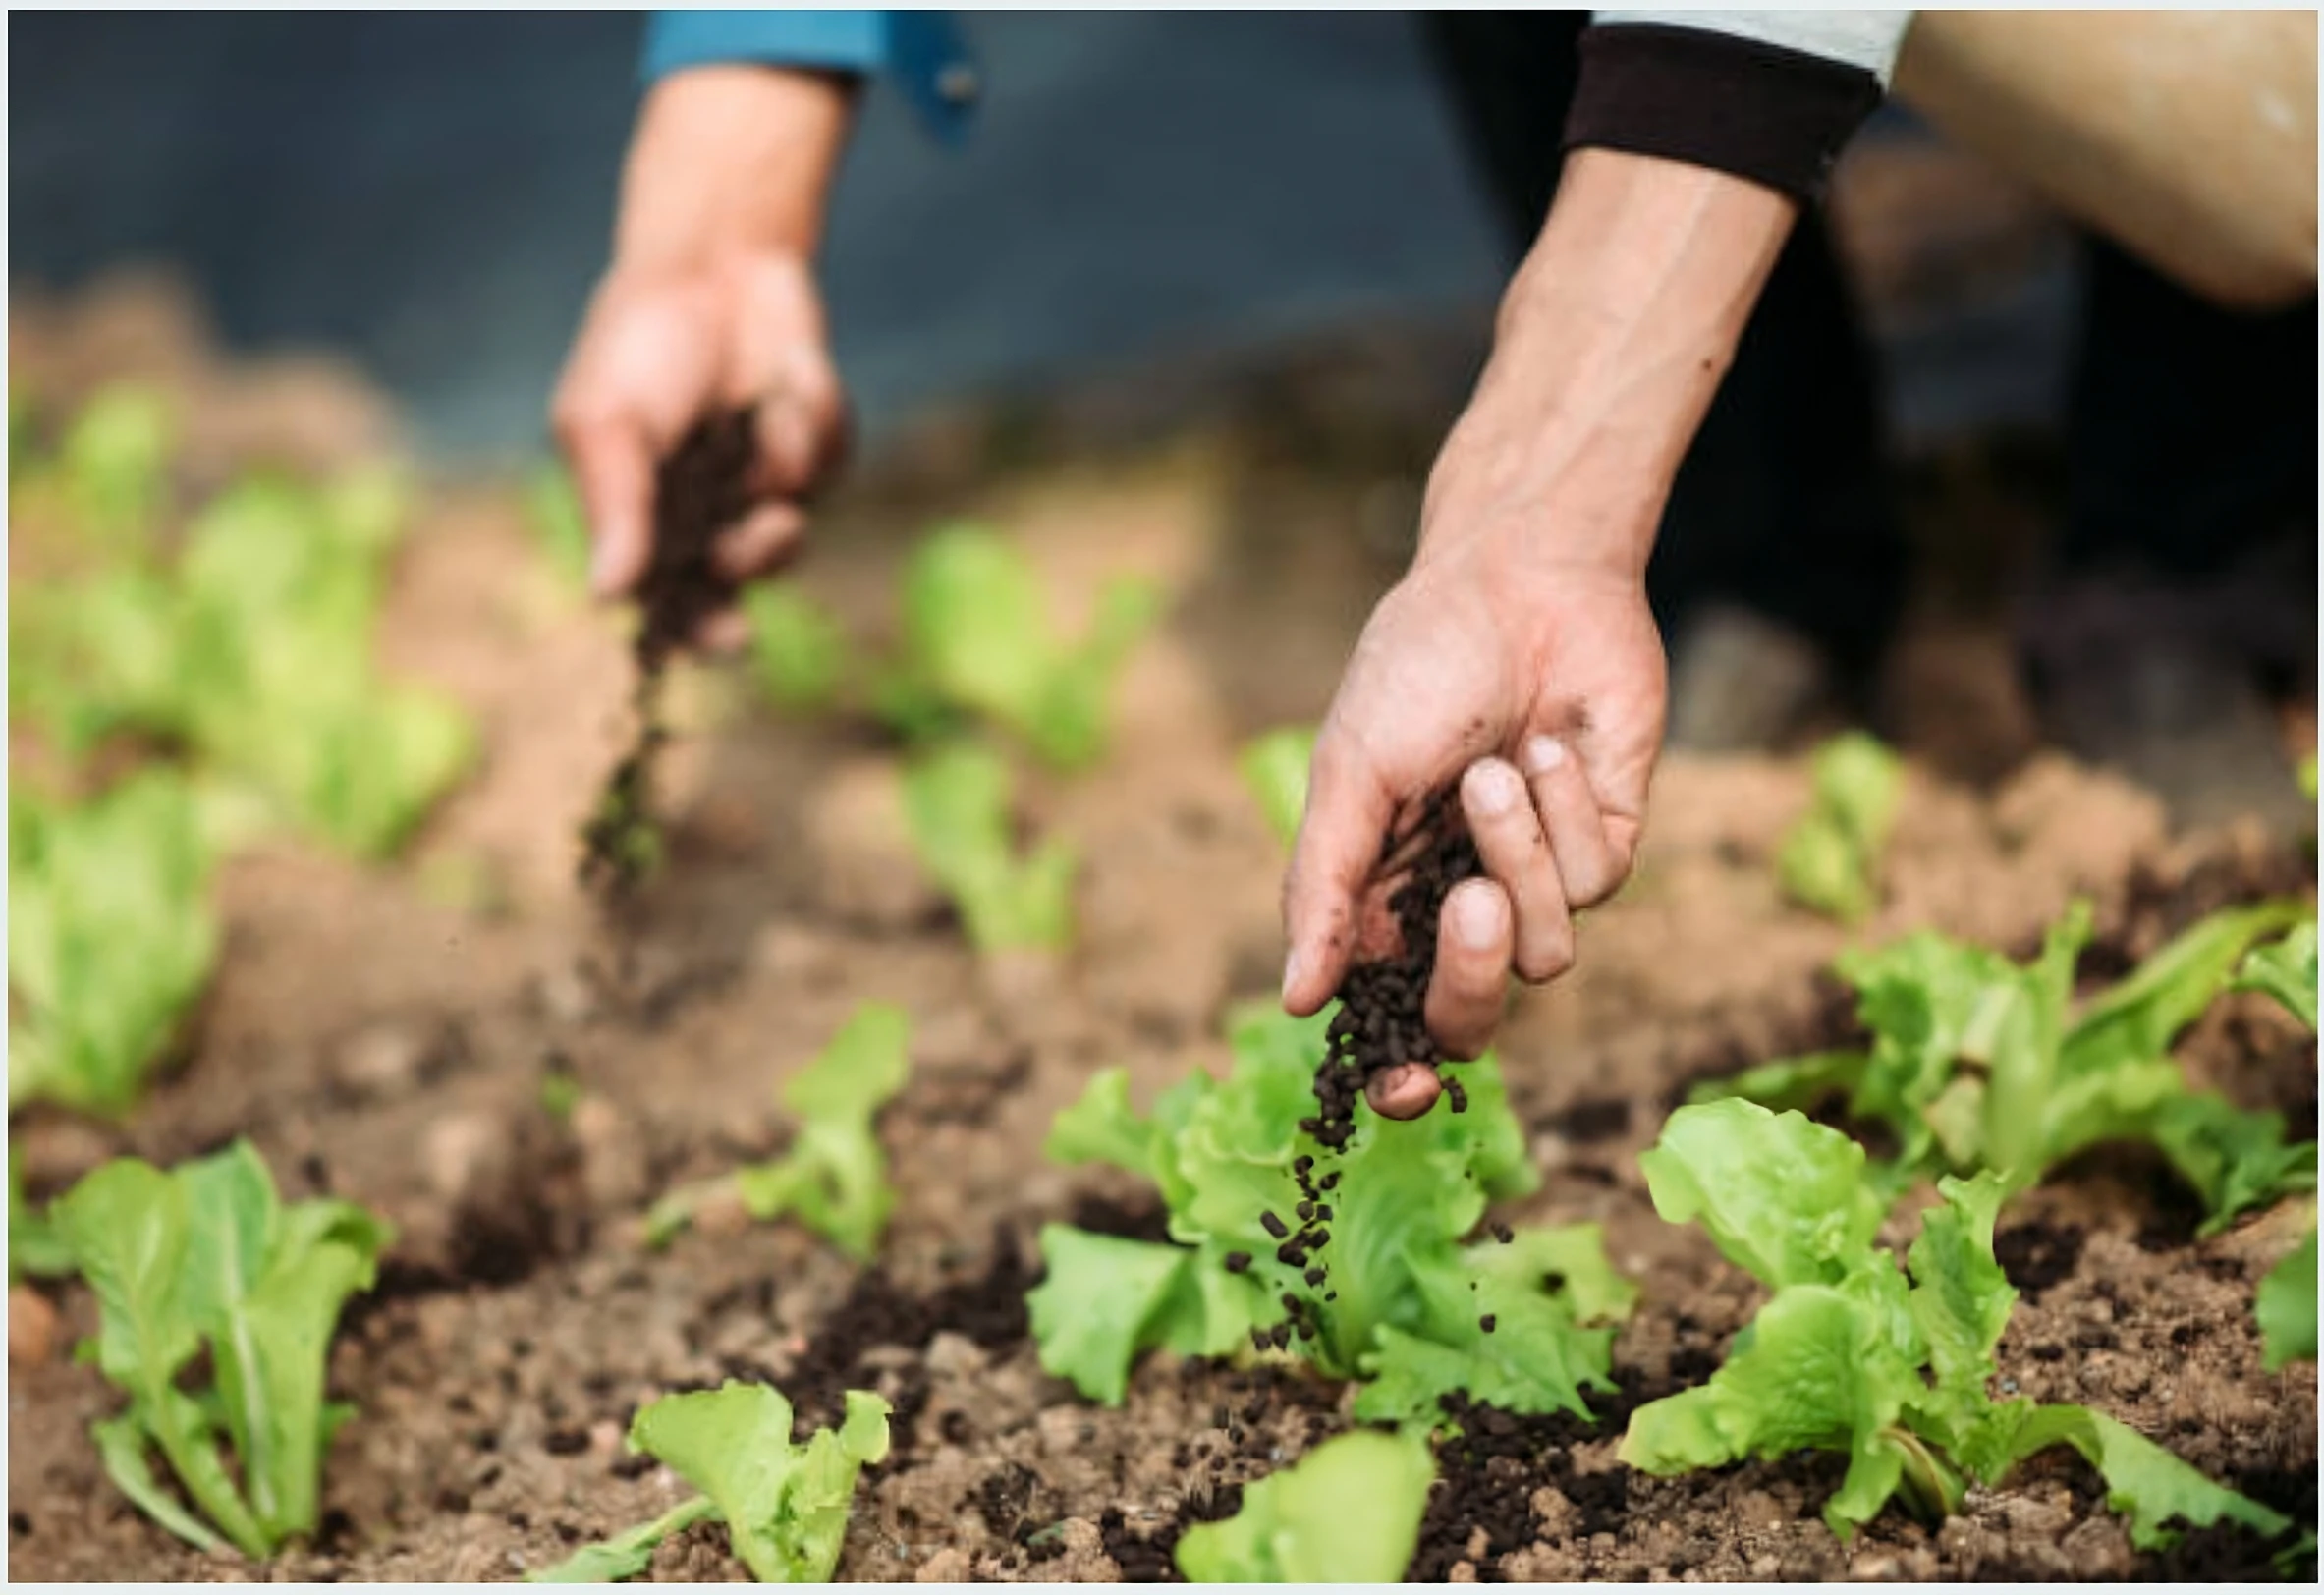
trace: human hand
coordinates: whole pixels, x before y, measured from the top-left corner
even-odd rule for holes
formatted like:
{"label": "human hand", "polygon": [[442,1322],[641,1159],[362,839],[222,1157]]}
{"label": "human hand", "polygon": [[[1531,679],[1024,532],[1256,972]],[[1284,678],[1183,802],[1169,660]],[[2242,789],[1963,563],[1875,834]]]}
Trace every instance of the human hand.
{"label": "human hand", "polygon": [[[1410,573],[1374,609],[1317,737],[1306,810],[1286,894],[1293,952],[1284,988],[1292,1012],[1311,1013],[1335,992],[1351,962],[1393,952],[1396,930],[1386,905],[1399,880],[1376,874],[1382,836],[1406,830],[1429,796],[1453,784],[1484,872],[1446,895],[1425,1012],[1428,1032],[1449,1058],[1472,1059],[1488,1046],[1501,1015],[1508,974],[1538,984],[1564,973],[1575,962],[1575,912],[1609,898],[1630,873],[1642,828],[1648,784],[1663,728],[1666,666],[1639,576],[1623,569],[1525,560],[1519,520],[1442,544],[1426,539]],[[1431,1107],[1440,1088],[1434,1069],[1417,1063],[1384,1072],[1369,1084],[1372,1106],[1387,1117],[1414,1118]],[[1479,471],[1449,449],[1431,492],[1432,520],[1473,492]]]}
{"label": "human hand", "polygon": [[[733,408],[755,407],[757,457],[748,487],[754,507],[714,545],[716,566],[736,585],[779,568],[795,551],[806,524],[805,505],[844,457],[848,431],[846,397],[831,357],[813,264],[824,192],[846,127],[846,88],[815,74],[703,67],[672,76],[649,98],[631,156],[615,257],[595,291],[551,403],[554,432],[573,471],[592,536],[591,585],[602,599],[630,593],[647,568],[652,548],[656,469],[697,419]],[[731,605],[706,619],[694,641],[708,648],[732,646],[742,638],[741,616]]]}
{"label": "human hand", "polygon": [[[1317,737],[1306,806],[1285,889],[1287,1011],[1311,1015],[1333,996],[1353,962],[1394,951],[1393,879],[1379,879],[1382,838],[1405,830],[1431,796],[1455,784],[1484,873],[1446,895],[1424,1013],[1431,1039],[1447,1058],[1476,1057],[1497,1027],[1509,973],[1539,983],[1566,971],[1576,957],[1574,914],[1614,893],[1633,864],[1664,722],[1666,666],[1643,587],[1646,564],[1667,491],[1797,210],[1787,197],[1729,175],[1650,157],[1584,148],[1570,159],[1545,231],[1505,296],[1491,360],[1432,469],[1414,563],[1370,616]],[[1373,1109],[1395,1119],[1425,1114],[1441,1090],[1431,1064],[1417,1060],[1379,1071],[1366,1085]]]}

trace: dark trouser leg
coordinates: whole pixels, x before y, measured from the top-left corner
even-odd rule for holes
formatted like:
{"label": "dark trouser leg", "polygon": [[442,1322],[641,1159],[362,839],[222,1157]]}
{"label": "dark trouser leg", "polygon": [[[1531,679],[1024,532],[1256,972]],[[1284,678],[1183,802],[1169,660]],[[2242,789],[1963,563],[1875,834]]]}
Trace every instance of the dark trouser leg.
{"label": "dark trouser leg", "polygon": [[2068,522],[2044,594],[2028,611],[2025,634],[2034,673],[2061,740],[2085,756],[2123,768],[2168,798],[2182,820],[2204,821],[2251,811],[2295,827],[2305,809],[2293,787],[2259,684],[2263,677],[2313,682],[2315,651],[2317,410],[2315,302],[2258,316],[2220,309],[2182,290],[2111,245],[2089,242],[2085,320],[2073,385]]}
{"label": "dark trouser leg", "polygon": [[[1825,648],[1848,682],[1864,681],[1901,607],[1907,553],[1889,494],[1881,447],[1881,403],[1872,358],[1821,218],[1804,217],[1778,261],[1734,361],[1676,480],[1649,574],[1649,588],[1666,634],[1678,640],[1704,605],[1722,601],[1788,625]],[[1425,33],[1517,249],[1528,247],[1546,215],[1561,164],[1560,138],[1577,72],[1576,46],[1586,13],[1427,14]]]}

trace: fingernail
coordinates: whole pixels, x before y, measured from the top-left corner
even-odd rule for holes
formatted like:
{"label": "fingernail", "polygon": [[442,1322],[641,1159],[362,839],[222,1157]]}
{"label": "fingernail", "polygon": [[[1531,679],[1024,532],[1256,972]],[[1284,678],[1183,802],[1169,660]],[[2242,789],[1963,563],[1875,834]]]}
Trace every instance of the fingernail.
{"label": "fingernail", "polygon": [[1300,983],[1302,971],[1302,961],[1300,953],[1295,949],[1288,956],[1284,971],[1282,993],[1286,1001],[1291,1000],[1294,990]]}
{"label": "fingernail", "polygon": [[1473,768],[1470,778],[1473,798],[1477,808],[1487,815],[1499,815],[1512,811],[1523,798],[1522,786],[1515,772],[1499,760],[1484,761]]}
{"label": "fingernail", "polygon": [[1461,890],[1454,894],[1454,927],[1457,938],[1467,948],[1477,951],[1490,950],[1500,938],[1502,929],[1500,904],[1494,892],[1481,887]]}
{"label": "fingernail", "polygon": [[1563,742],[1548,735],[1537,735],[1527,740],[1522,750],[1522,759],[1526,773],[1536,776],[1546,774],[1560,767],[1568,758],[1568,751]]}

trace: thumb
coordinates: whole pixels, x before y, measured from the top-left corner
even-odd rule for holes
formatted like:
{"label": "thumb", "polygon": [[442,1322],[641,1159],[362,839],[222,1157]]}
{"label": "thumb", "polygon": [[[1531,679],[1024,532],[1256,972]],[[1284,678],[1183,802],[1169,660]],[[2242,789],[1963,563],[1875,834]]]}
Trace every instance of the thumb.
{"label": "thumb", "polygon": [[1284,1008],[1302,1017],[1320,1009],[1340,984],[1356,940],[1361,895],[1369,884],[1394,804],[1370,764],[1342,755],[1339,737],[1328,727],[1311,759],[1309,793],[1285,888],[1284,914],[1290,948],[1283,988]]}
{"label": "thumb", "polygon": [[622,420],[576,427],[567,439],[567,452],[592,536],[591,588],[600,599],[629,592],[644,574],[651,556],[655,455],[641,428]]}

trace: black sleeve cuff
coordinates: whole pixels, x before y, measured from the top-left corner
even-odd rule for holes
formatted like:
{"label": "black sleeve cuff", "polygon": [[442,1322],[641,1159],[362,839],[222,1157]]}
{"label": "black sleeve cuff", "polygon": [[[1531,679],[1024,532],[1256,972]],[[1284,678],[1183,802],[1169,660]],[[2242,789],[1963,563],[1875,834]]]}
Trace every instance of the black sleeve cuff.
{"label": "black sleeve cuff", "polygon": [[1581,36],[1578,85],[1566,123],[1565,147],[1595,146],[1688,162],[1752,180],[1809,203],[1819,200],[1841,149],[1882,98],[1883,88],[1874,73],[1844,63],[1708,29],[1645,24],[1592,26]]}

